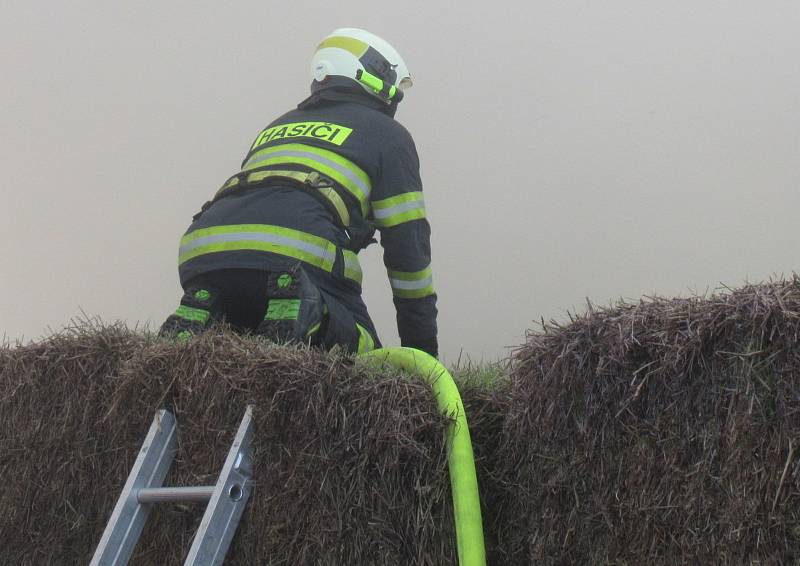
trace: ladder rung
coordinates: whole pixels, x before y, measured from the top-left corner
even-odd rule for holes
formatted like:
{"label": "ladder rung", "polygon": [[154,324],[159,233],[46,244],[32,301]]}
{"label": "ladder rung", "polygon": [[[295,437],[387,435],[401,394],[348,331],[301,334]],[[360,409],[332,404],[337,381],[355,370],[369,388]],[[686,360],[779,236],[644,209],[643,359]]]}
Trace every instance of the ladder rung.
{"label": "ladder rung", "polygon": [[206,502],[210,499],[214,492],[216,486],[190,486],[186,487],[173,487],[147,488],[139,489],[137,493],[138,503],[184,502]]}
{"label": "ladder rung", "polygon": [[127,564],[144,525],[146,518],[154,503],[196,501],[208,504],[183,566],[218,566],[222,564],[252,489],[252,406],[248,405],[215,486],[161,487],[176,452],[177,424],[173,414],[165,410],[158,411],[111,516],[91,562],[91,566],[121,566]]}

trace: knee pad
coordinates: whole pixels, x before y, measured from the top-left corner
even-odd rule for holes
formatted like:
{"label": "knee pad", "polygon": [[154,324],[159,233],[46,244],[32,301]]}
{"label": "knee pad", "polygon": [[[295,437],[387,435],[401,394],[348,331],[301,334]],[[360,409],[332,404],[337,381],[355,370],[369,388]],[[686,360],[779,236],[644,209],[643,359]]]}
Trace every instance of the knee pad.
{"label": "knee pad", "polygon": [[355,323],[358,334],[358,341],[356,347],[356,352],[360,354],[365,353],[374,349],[376,345],[374,337],[367,328],[358,323]]}
{"label": "knee pad", "polygon": [[268,274],[267,289],[268,304],[264,318],[257,328],[256,333],[279,343],[291,342],[317,344],[321,328],[324,324],[327,310],[320,291],[311,281],[300,265],[296,265],[284,271],[271,272]]}
{"label": "knee pad", "polygon": [[211,320],[215,318],[220,293],[215,289],[205,286],[190,286],[185,289],[178,308],[162,325],[159,332],[159,336],[172,336],[184,340],[203,331]]}
{"label": "knee pad", "polygon": [[319,333],[318,344],[326,349],[330,349],[337,345],[342,347],[350,353],[363,353],[379,347],[380,343],[371,328],[371,324],[357,322],[355,316],[346,304],[323,292],[323,298],[326,304],[326,313],[325,322]]}

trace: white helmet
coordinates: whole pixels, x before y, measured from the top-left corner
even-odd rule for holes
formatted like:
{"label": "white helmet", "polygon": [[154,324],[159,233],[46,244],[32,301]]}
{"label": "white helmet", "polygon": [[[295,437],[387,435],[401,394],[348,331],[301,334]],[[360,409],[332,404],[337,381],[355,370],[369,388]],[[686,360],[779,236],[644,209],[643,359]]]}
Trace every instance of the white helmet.
{"label": "white helmet", "polygon": [[354,80],[369,93],[387,103],[401,100],[402,91],[412,86],[411,76],[403,59],[389,43],[377,36],[364,30],[353,28],[341,28],[334,31],[320,43],[311,61],[312,91],[331,77],[339,76]]}

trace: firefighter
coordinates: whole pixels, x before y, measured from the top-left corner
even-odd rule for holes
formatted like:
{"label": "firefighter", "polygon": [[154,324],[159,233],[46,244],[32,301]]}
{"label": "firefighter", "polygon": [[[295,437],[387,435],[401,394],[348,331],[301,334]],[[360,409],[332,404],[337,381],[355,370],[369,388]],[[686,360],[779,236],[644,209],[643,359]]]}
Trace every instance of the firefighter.
{"label": "firefighter", "polygon": [[179,274],[184,293],[179,307],[161,327],[161,335],[187,338],[215,322],[224,321],[240,331],[262,335],[277,341],[307,343],[329,349],[337,344],[352,352],[365,352],[381,345],[361,295],[362,274],[357,253],[375,241],[374,234],[378,231],[395,306],[400,343],[438,356],[436,296],[431,273],[430,230],[424,205],[417,152],[410,133],[394,119],[397,106],[412,83],[409,70],[397,51],[383,39],[358,28],[337,29],[320,43],[311,61],[311,96],[259,132],[244,159],[240,171],[228,179],[197,215],[181,240],[179,254]]}

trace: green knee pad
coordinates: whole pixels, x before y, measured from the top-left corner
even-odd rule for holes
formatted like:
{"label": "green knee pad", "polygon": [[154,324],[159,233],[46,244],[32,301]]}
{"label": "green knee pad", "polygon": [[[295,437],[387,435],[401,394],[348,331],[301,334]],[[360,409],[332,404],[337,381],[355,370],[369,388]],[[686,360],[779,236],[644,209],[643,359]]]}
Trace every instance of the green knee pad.
{"label": "green knee pad", "polygon": [[212,313],[218,297],[216,290],[205,287],[188,287],[185,291],[178,308],[173,314],[169,316],[160,329],[159,335],[176,337],[180,340],[186,340],[204,330],[212,317]]}
{"label": "green knee pad", "polygon": [[269,273],[267,287],[268,301],[264,319],[255,332],[276,342],[315,343],[315,338],[324,321],[325,307],[320,291],[311,281],[299,265],[287,270]]}

